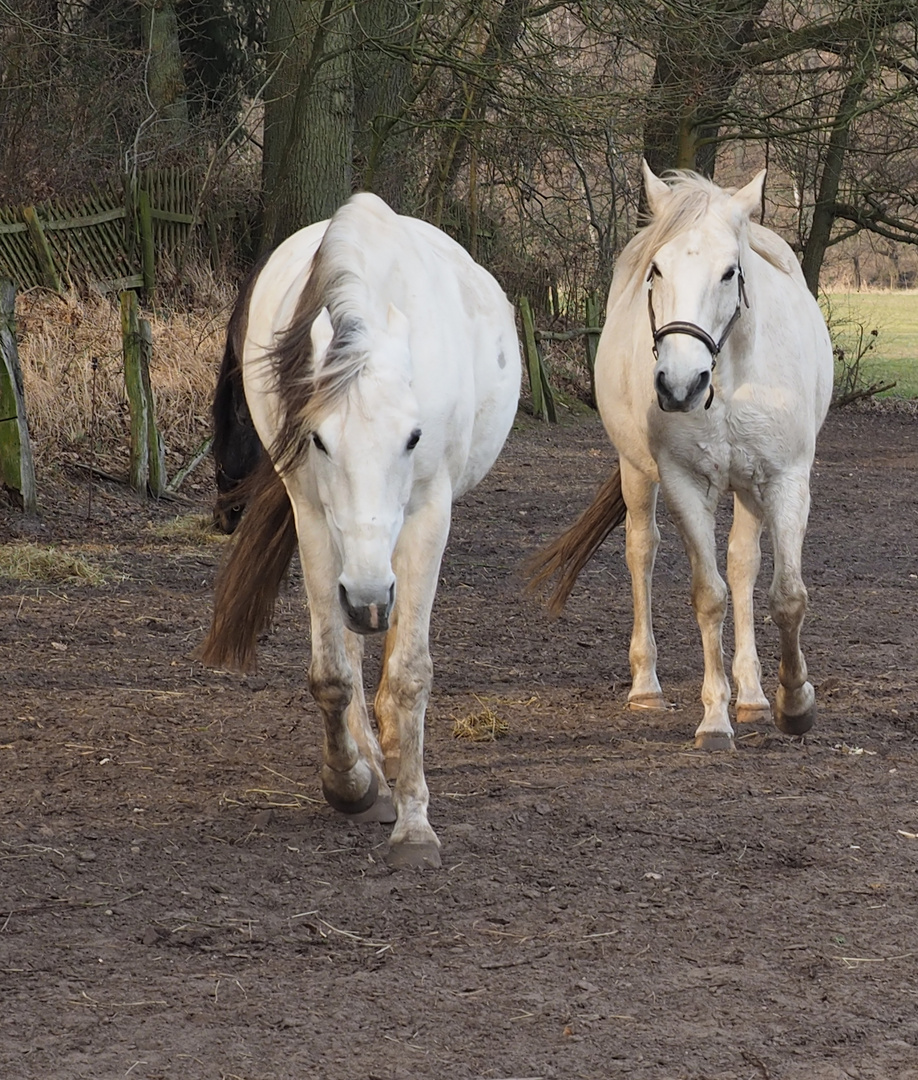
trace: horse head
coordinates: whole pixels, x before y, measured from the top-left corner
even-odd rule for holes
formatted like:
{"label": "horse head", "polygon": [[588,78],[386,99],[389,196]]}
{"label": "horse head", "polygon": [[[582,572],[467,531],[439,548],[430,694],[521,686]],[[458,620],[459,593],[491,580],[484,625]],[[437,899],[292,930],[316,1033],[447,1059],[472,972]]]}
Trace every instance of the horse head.
{"label": "horse head", "polygon": [[[396,582],[391,560],[402,528],[415,477],[415,449],[421,438],[418,403],[412,391],[408,319],[390,304],[385,328],[363,328],[366,358],[358,376],[332,407],[322,413],[313,429],[307,457],[339,563],[338,598],[346,626],[355,633],[368,634],[388,630],[395,602]],[[334,353],[334,333],[327,308],[315,319],[311,332],[317,383],[320,387],[329,355]]]}
{"label": "horse head", "polygon": [[714,186],[703,204],[689,218],[675,191],[644,164],[644,173],[648,204],[655,219],[673,221],[669,236],[662,227],[663,242],[655,249],[646,277],[648,312],[655,360],[654,387],[660,408],[667,412],[690,412],[703,404],[709,408],[714,395],[713,374],[717,359],[747,304],[743,261],[749,217],[761,203],[765,172],[760,172],[751,182],[731,196],[718,200]]}

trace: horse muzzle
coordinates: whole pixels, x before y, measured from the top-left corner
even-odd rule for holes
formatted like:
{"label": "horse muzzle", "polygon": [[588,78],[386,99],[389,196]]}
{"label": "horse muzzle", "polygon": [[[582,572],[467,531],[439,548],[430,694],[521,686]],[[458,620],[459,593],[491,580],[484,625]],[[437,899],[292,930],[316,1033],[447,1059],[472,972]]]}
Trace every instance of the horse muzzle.
{"label": "horse muzzle", "polygon": [[713,394],[713,387],[710,370],[704,369],[686,386],[678,386],[671,383],[663,370],[658,370],[655,379],[655,387],[658,403],[662,411],[687,413],[692,411],[705,401],[705,409],[709,407]]}
{"label": "horse muzzle", "polygon": [[338,590],[339,601],[347,628],[355,633],[366,635],[384,632],[388,630],[395,599],[395,581],[390,584],[387,591],[379,595],[366,595],[356,590],[349,590],[344,583],[339,581]]}

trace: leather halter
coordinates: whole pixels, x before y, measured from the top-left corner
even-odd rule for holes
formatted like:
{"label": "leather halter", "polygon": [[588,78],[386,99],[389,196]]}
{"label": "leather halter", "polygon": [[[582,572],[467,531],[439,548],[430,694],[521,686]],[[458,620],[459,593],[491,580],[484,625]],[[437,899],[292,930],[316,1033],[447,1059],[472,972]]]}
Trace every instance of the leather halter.
{"label": "leather halter", "polygon": [[[657,328],[652,300],[653,294],[653,282],[656,267],[652,266],[646,279],[650,287],[647,293],[649,318],[653,341],[653,356],[658,359],[658,343],[666,336],[676,333],[688,335],[702,342],[711,354],[711,370],[715,368],[717,359],[731,331],[741,315],[743,305],[748,308],[749,304],[745,288],[745,281],[742,268],[737,267],[738,295],[736,307],[721,335],[717,341],[706,331],[695,323],[681,320],[674,320]],[[714,393],[713,381],[704,409],[710,408]]]}

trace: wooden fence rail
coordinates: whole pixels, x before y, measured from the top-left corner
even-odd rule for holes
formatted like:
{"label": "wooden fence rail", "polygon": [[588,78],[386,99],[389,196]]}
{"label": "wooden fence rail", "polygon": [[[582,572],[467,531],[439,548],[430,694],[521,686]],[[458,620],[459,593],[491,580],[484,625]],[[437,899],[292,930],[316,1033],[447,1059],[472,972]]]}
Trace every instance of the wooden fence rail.
{"label": "wooden fence rail", "polygon": [[178,266],[190,252],[199,255],[216,242],[215,229],[199,214],[199,181],[192,175],[178,168],[165,170],[147,170],[133,183],[126,177],[122,189],[94,190],[93,194],[78,200],[50,200],[34,206],[0,208],[0,277],[9,278],[20,290],[40,286],[60,291],[67,283],[86,282],[106,293],[130,289],[154,289],[157,269],[165,263]]}

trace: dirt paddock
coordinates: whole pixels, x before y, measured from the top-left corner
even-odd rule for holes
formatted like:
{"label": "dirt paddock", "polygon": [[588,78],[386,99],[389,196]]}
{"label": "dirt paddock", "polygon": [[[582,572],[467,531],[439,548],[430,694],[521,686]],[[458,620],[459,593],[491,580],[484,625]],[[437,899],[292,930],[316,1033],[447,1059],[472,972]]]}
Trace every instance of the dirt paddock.
{"label": "dirt paddock", "polygon": [[[630,599],[621,534],[610,539],[581,581],[565,615],[553,624],[520,591],[515,569],[529,550],[573,520],[613,459],[595,418],[550,428],[521,419],[491,477],[457,507],[433,621],[434,688],[426,738],[432,821],[444,845],[441,871],[391,873],[382,861],[385,827],[352,825],[320,801],[318,717],[305,689],[306,627],[298,577],[282,601],[256,677],[207,671],[189,657],[209,619],[209,592],[222,547],[162,539],[153,525],[206,506],[210,487],[202,473],[190,504],[141,505],[115,486],[95,484],[90,518],[85,478],[45,492],[41,529],[30,531],[12,510],[0,510],[0,540],[20,536],[78,550],[110,575],[103,586],[39,586],[0,581],[2,829],[0,847],[0,1076],[8,1080],[199,1080],[576,1080],[915,1080],[918,1076],[918,550],[918,420],[911,410],[833,413],[820,440],[804,569],[812,603],[803,639],[822,714],[802,742],[763,725],[739,732],[737,753],[706,755],[692,749],[701,677],[700,643],[689,605],[685,556],[666,521],[655,593],[661,680],[675,705],[668,713],[632,714],[625,709]],[[508,726],[505,738],[489,743],[453,738],[453,720],[488,709]],[[766,689],[774,691],[777,640],[759,588],[758,620]]]}

